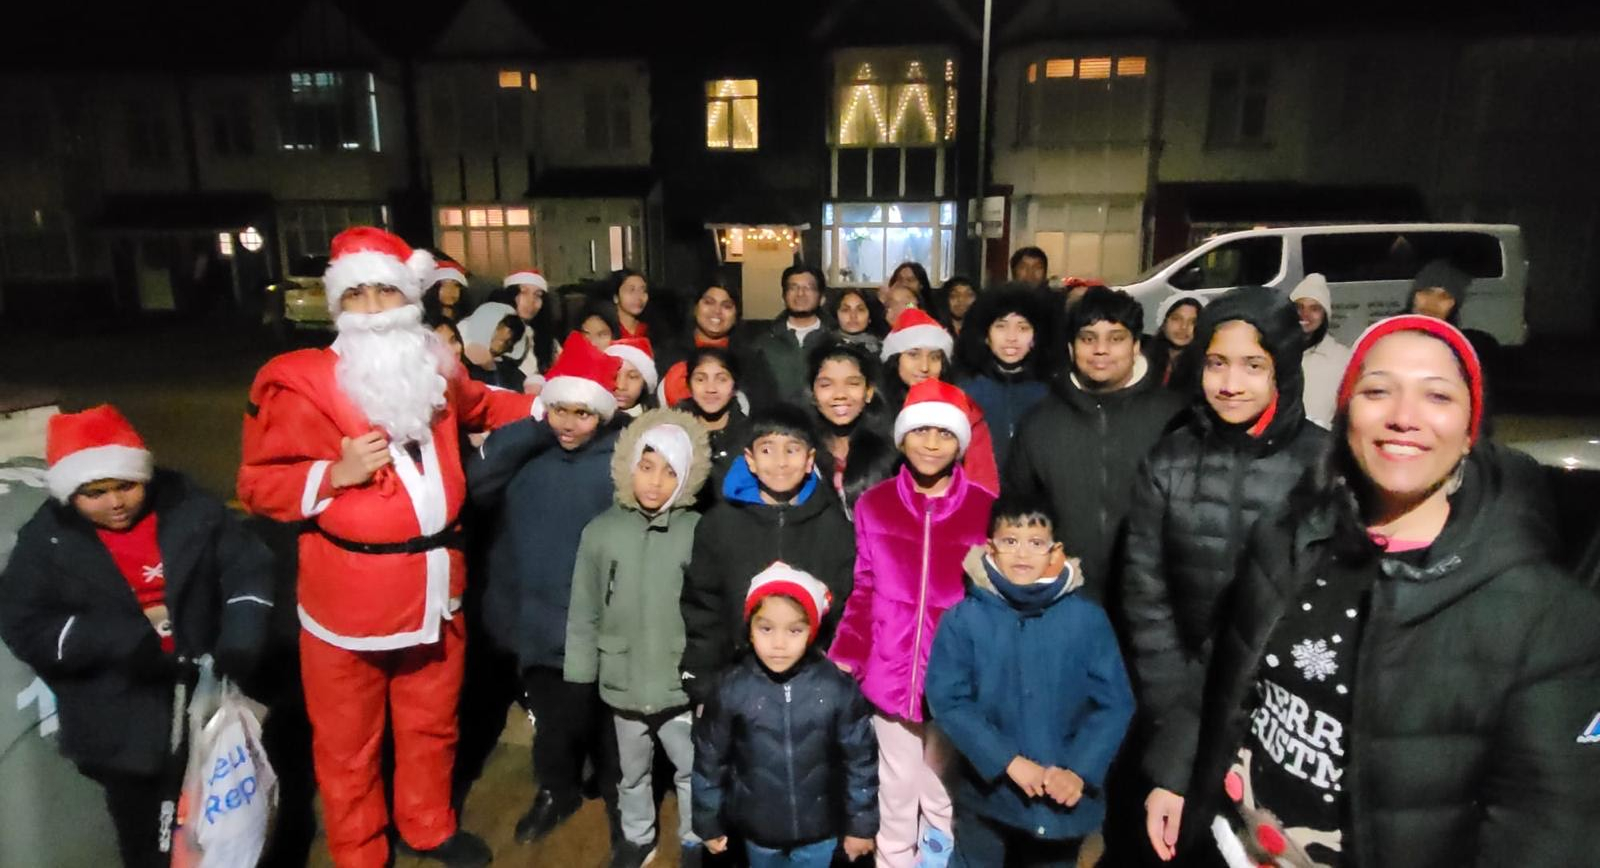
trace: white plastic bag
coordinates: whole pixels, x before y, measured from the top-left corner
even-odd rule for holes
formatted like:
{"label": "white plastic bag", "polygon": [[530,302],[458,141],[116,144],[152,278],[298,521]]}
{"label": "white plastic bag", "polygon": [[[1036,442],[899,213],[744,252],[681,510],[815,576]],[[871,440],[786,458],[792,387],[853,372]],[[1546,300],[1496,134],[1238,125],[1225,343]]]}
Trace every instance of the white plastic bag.
{"label": "white plastic bag", "polygon": [[209,665],[202,665],[201,674],[190,709],[190,754],[184,789],[183,825],[188,851],[197,858],[181,868],[248,868],[257,864],[266,843],[277,800],[277,779],[261,743],[261,724],[255,707],[230,680],[216,678]]}

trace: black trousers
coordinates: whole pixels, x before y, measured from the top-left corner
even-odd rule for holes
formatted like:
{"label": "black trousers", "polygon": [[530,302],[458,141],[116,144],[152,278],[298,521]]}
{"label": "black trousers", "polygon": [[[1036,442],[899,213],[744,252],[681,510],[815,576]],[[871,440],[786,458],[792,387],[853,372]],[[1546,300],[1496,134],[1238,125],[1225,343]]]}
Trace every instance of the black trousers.
{"label": "black trousers", "polygon": [[608,807],[614,815],[617,787],[620,776],[614,728],[593,684],[572,684],[563,679],[561,670],[547,667],[531,667],[523,671],[522,678],[527,700],[536,720],[532,752],[533,770],[537,785],[560,803],[573,803],[582,800],[586,766],[593,772]]}
{"label": "black trousers", "polygon": [[120,856],[125,868],[164,868],[170,864],[171,855],[160,851],[159,827],[162,803],[167,784],[162,775],[141,775],[86,769],[84,773],[103,787],[107,807],[115,829]]}
{"label": "black trousers", "polygon": [[1023,830],[1009,827],[980,816],[956,804],[954,816],[955,849],[950,864],[954,868],[1064,868],[1074,868],[1082,839],[1042,840],[1034,837]]}

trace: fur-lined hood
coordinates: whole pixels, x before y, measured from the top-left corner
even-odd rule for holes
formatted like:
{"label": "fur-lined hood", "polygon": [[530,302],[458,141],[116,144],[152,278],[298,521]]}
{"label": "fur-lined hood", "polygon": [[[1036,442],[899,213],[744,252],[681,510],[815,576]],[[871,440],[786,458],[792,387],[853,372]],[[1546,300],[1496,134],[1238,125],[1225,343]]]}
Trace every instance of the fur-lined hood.
{"label": "fur-lined hood", "polygon": [[688,433],[692,446],[690,468],[681,495],[674,500],[669,510],[689,509],[695,504],[695,496],[703,486],[710,472],[711,465],[708,433],[702,424],[689,413],[672,409],[656,409],[647,411],[630,423],[618,437],[611,463],[611,473],[617,502],[626,508],[640,509],[633,491],[631,477],[634,461],[634,451],[642,435],[652,428],[666,424],[678,426]]}
{"label": "fur-lined hood", "polygon": [[[998,597],[999,593],[988,575],[985,563],[987,556],[986,545],[976,545],[971,547],[963,560],[963,568],[968,579],[973,587]],[[1084,577],[1078,558],[1068,557],[1065,569],[1069,570],[1070,574],[1062,594],[1064,596],[1078,590],[1084,583]]]}

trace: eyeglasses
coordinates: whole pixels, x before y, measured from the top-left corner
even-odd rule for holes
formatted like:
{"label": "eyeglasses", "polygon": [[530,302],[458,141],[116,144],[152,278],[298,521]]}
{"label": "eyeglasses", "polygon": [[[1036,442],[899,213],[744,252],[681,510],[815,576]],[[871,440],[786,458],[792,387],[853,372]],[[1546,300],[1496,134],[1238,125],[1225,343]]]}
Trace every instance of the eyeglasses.
{"label": "eyeglasses", "polygon": [[996,550],[1003,552],[1012,553],[1021,550],[1025,551],[1029,554],[1043,554],[1052,550],[1058,543],[1052,540],[1037,538],[1020,539],[1013,537],[1000,537],[992,539],[992,543]]}

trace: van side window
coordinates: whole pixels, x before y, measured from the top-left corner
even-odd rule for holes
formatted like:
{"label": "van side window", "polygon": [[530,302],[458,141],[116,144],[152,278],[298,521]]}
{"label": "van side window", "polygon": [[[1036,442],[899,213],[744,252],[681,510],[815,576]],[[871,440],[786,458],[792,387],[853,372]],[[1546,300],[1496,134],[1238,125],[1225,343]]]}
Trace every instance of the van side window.
{"label": "van side window", "polygon": [[1493,235],[1471,232],[1439,232],[1421,231],[1404,233],[1390,232],[1307,234],[1301,241],[1304,271],[1322,273],[1329,282],[1390,281],[1410,281],[1423,264],[1441,258],[1452,262],[1474,277],[1501,277],[1504,271],[1503,255],[1499,241]]}
{"label": "van side window", "polygon": [[1283,240],[1279,235],[1238,239],[1218,246],[1206,252],[1174,275],[1169,281],[1174,288],[1184,291],[1227,288],[1244,285],[1267,284],[1280,273],[1283,251]]}

